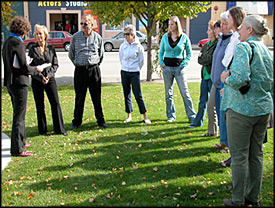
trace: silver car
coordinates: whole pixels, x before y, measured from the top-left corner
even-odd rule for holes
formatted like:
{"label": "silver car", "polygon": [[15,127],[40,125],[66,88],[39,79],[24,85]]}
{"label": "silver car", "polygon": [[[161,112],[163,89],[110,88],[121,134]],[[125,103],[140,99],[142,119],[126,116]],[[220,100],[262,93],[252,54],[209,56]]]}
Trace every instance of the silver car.
{"label": "silver car", "polygon": [[[107,38],[103,40],[104,48],[106,52],[109,52],[113,50],[114,49],[119,49],[120,45],[124,42],[125,38],[124,37],[124,32],[119,32],[119,33],[115,35],[115,36],[111,38]],[[138,37],[141,44],[144,48],[145,52],[147,49],[147,35],[139,31],[136,31],[136,36]],[[155,44],[157,44],[157,41],[152,36],[152,47]]]}

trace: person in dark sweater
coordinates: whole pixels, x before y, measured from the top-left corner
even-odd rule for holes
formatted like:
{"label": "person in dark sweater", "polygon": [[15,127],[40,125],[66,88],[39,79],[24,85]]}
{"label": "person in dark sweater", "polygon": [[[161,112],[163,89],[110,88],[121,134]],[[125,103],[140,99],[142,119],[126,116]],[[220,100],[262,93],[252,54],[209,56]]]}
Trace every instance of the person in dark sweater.
{"label": "person in dark sweater", "polygon": [[33,66],[41,65],[47,63],[49,63],[50,66],[46,68],[43,72],[37,75],[32,75],[32,88],[36,106],[38,125],[38,130],[40,135],[46,135],[48,131],[45,111],[44,96],[44,90],[46,93],[51,106],[53,126],[55,134],[62,134],[68,136],[65,130],[63,117],[58,95],[57,86],[55,78],[55,74],[59,66],[57,56],[54,47],[46,42],[48,35],[48,30],[44,25],[40,25],[36,24],[35,29],[34,36],[37,41],[37,43],[32,46],[29,51],[29,56],[33,59],[30,65]]}
{"label": "person in dark sweater", "polygon": [[29,75],[35,75],[43,71],[43,67],[39,66],[30,66],[27,64],[26,51],[26,47],[23,41],[24,37],[31,28],[31,26],[28,20],[21,16],[16,16],[11,20],[9,28],[10,32],[10,36],[5,42],[3,46],[2,53],[4,68],[4,86],[6,86],[9,94],[10,94],[13,108],[13,120],[11,138],[11,148],[10,152],[12,156],[31,156],[32,152],[24,151],[25,147],[31,146],[30,144],[26,144],[26,136],[25,119],[27,103],[28,89],[28,85],[30,84],[30,80]]}

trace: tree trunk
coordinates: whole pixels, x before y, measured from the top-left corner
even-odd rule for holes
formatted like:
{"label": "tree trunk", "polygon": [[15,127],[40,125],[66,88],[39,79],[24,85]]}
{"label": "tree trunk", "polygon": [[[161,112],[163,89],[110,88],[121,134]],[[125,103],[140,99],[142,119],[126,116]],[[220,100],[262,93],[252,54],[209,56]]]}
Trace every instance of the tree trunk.
{"label": "tree trunk", "polygon": [[153,27],[152,29],[154,19],[153,15],[149,13],[148,12],[148,17],[147,34],[147,79],[145,80],[150,81],[152,81],[152,46],[151,48],[152,44],[152,35]]}

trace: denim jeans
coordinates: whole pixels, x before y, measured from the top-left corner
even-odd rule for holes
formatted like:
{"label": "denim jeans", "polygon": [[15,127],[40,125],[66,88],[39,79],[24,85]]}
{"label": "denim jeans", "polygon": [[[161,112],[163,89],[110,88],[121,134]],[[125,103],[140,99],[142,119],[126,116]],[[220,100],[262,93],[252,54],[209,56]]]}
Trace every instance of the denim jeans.
{"label": "denim jeans", "polygon": [[204,122],[207,106],[208,98],[210,97],[210,93],[212,85],[212,83],[211,79],[207,80],[202,79],[201,81],[200,94],[200,99],[199,103],[198,112],[195,118],[195,119],[192,124],[195,126],[199,127],[203,125],[203,120]]}
{"label": "denim jeans", "polygon": [[184,104],[186,113],[188,118],[191,123],[193,122],[196,116],[196,112],[193,106],[193,104],[192,99],[189,92],[187,81],[187,77],[185,75],[185,69],[181,69],[179,66],[175,67],[165,66],[162,71],[164,80],[165,87],[166,105],[166,112],[168,119],[172,118],[176,119],[176,113],[173,96],[173,84],[174,78],[175,78],[181,94]]}
{"label": "denim jeans", "polygon": [[129,72],[121,71],[121,78],[123,89],[125,101],[125,109],[126,113],[130,113],[133,111],[131,93],[131,86],[132,84],[132,89],[139,108],[140,114],[142,114],[146,113],[146,110],[144,102],[142,96],[140,82],[140,72]]}
{"label": "denim jeans", "polygon": [[218,123],[220,131],[220,143],[225,143],[228,148],[227,130],[226,123],[226,119],[225,117],[226,111],[220,110],[220,105],[222,97],[221,95],[220,97],[220,92],[222,88],[216,88],[215,99],[216,112],[218,117]]}

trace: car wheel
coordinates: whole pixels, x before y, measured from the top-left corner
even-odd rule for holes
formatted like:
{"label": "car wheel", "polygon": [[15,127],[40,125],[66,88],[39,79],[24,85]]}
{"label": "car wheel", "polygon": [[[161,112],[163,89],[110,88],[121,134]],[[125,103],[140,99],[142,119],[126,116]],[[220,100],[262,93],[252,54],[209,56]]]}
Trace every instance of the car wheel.
{"label": "car wheel", "polygon": [[64,46],[65,51],[69,51],[70,45],[69,43],[65,43]]}
{"label": "car wheel", "polygon": [[113,48],[113,45],[110,43],[106,43],[104,46],[105,51],[107,52],[111,52]]}
{"label": "car wheel", "polygon": [[33,43],[29,43],[27,47],[28,49],[29,51],[30,49],[33,45],[36,45]]}
{"label": "car wheel", "polygon": [[147,52],[147,43],[144,42],[140,44],[143,46],[145,52],[146,50]]}

